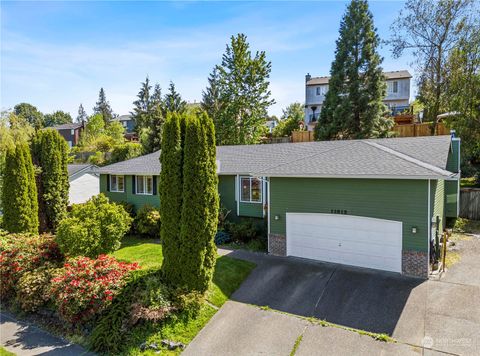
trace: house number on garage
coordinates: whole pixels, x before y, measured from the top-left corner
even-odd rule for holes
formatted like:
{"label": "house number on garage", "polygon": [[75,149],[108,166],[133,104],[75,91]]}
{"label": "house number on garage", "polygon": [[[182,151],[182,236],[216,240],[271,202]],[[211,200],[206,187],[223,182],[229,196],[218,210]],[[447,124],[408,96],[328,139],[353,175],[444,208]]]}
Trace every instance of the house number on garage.
{"label": "house number on garage", "polygon": [[335,209],[331,209],[331,213],[334,214],[340,214],[347,215],[347,210]]}

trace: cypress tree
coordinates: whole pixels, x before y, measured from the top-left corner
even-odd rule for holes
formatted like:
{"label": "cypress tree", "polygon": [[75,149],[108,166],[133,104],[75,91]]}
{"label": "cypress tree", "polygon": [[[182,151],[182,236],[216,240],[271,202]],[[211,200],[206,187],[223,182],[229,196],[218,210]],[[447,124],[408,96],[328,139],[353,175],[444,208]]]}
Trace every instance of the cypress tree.
{"label": "cypress tree", "polygon": [[336,43],[335,58],[331,67],[331,77],[329,81],[329,88],[320,114],[320,118],[315,130],[315,136],[317,140],[333,139],[364,138],[382,136],[387,134],[393,123],[384,117],[386,108],[382,101],[386,93],[386,83],[380,66],[382,59],[377,51],[380,41],[373,23],[373,17],[370,11],[366,0],[352,0],[341,22],[340,29],[340,36]]}
{"label": "cypress tree", "polygon": [[37,194],[34,169],[29,149],[26,143],[21,143],[13,147],[8,148],[5,157],[5,167],[2,194],[2,201],[4,202],[3,217],[3,223],[6,230],[10,232],[23,232],[38,233],[38,215]]}
{"label": "cypress tree", "polygon": [[38,131],[32,143],[32,153],[34,163],[41,169],[41,173],[37,177],[37,183],[39,212],[40,232],[54,231],[62,218],[66,217],[68,203],[69,191],[69,182],[67,166],[68,156],[68,147],[66,142],[56,129],[47,129]]}
{"label": "cypress tree", "polygon": [[183,174],[182,170],[183,162],[183,153],[182,124],[183,120],[180,115],[176,114],[168,114],[164,127],[162,140],[163,146],[160,157],[161,167],[159,188],[160,194],[160,213],[162,221],[161,228],[161,238],[163,246],[163,254],[164,258],[162,266],[162,271],[166,279],[175,284],[179,282],[179,272],[182,268],[176,255],[180,253],[180,228],[183,192]]}

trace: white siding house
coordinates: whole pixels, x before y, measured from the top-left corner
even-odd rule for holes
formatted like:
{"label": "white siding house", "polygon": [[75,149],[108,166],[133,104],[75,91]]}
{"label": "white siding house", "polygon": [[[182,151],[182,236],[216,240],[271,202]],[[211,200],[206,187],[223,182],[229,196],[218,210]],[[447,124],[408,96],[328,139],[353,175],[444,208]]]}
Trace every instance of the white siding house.
{"label": "white siding house", "polygon": [[[387,84],[387,93],[384,102],[393,113],[404,110],[409,105],[410,93],[410,81],[412,77],[410,73],[406,70],[399,70],[401,71],[384,72]],[[312,77],[308,73],[305,78],[306,79],[305,92],[305,123],[311,130],[318,119],[328,89],[328,85],[330,77]]]}
{"label": "white siding house", "polygon": [[100,190],[99,175],[96,171],[98,167],[90,164],[72,164],[68,166],[70,187],[69,192],[69,204],[75,204],[84,203],[93,196],[99,194]]}

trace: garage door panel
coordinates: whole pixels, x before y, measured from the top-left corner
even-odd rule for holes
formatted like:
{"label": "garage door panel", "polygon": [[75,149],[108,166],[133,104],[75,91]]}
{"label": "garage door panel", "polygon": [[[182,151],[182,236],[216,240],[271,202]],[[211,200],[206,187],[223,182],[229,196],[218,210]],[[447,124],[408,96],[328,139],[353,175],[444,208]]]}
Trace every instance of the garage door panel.
{"label": "garage door panel", "polygon": [[287,213],[287,254],[289,255],[324,261],[385,270],[401,272],[402,228],[401,222],[344,215],[322,214],[307,214]]}

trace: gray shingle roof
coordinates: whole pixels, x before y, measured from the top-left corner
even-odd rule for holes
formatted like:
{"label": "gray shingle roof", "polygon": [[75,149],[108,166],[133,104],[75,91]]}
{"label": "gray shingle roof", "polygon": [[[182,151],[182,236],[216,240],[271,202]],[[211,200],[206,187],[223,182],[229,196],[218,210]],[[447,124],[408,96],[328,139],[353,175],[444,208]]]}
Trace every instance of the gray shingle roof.
{"label": "gray shingle roof", "polygon": [[[412,75],[407,71],[409,70],[400,70],[398,71],[393,71],[383,72],[383,74],[386,78],[387,80],[400,79],[412,78]],[[328,76],[323,76],[321,77],[313,77],[308,81],[306,85],[313,85],[328,84],[329,82],[330,77]]]}
{"label": "gray shingle roof", "polygon": [[76,129],[81,127],[84,125],[81,123],[65,123],[67,124],[63,124],[50,127],[57,130],[70,129]]}
{"label": "gray shingle roof", "polygon": [[[420,179],[433,178],[449,178],[455,175],[445,170],[450,146],[450,136],[430,136],[426,137],[333,141],[255,145],[231,146],[217,146],[217,159],[219,166],[219,174],[250,174],[260,176],[331,177],[388,178],[416,178]],[[154,153],[101,168],[99,173],[116,174],[156,174],[160,172],[159,151]]]}
{"label": "gray shingle roof", "polygon": [[69,164],[67,167],[68,172],[69,176],[72,176],[80,172],[85,170],[90,172],[96,172],[96,170],[97,166],[92,164]]}

